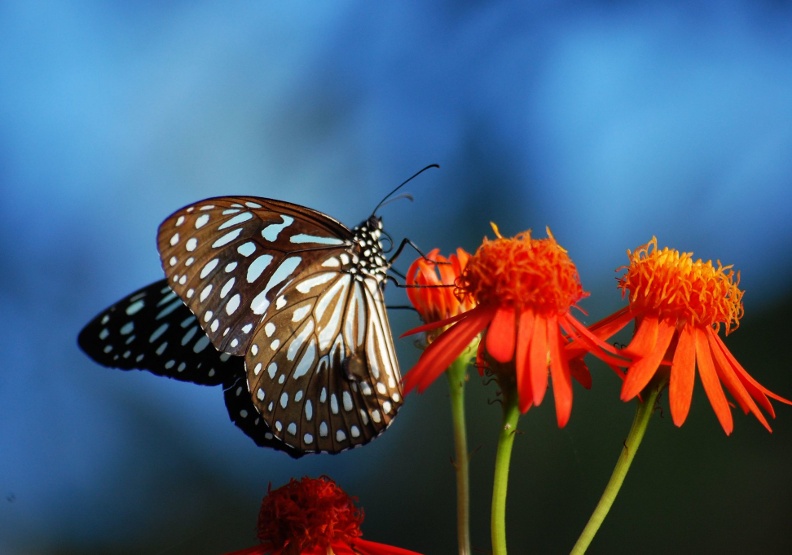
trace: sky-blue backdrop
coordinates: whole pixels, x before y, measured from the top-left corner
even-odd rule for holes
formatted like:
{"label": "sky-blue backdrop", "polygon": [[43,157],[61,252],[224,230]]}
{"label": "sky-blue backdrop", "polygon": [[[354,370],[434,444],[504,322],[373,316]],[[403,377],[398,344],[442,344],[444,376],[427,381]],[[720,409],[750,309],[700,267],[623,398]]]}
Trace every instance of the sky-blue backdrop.
{"label": "sky-blue backdrop", "polygon": [[[8,2],[0,4],[0,439],[0,553],[216,553],[253,544],[257,505],[269,482],[277,487],[293,476],[330,474],[366,506],[366,536],[431,553],[450,553],[455,539],[448,411],[443,383],[408,401],[391,431],[366,448],[334,457],[308,457],[296,462],[283,455],[258,449],[227,421],[220,390],[101,368],[76,349],[76,333],[97,312],[136,288],[162,277],[155,246],[155,227],[173,210],[204,197],[237,193],[279,198],[321,209],[352,226],[367,216],[386,191],[429,162],[442,165],[408,186],[416,201],[398,201],[381,210],[390,234],[430,247],[475,249],[493,220],[505,234],[549,226],[579,266],[591,321],[621,306],[613,271],[626,260],[624,252],[657,235],[661,242],[741,269],[747,317],[728,343],[759,380],[792,397],[788,355],[792,229],[792,10],[788,2],[452,2],[286,3],[264,2]],[[788,525],[792,512],[792,408],[781,406],[772,436],[750,418],[738,415],[734,437],[724,438],[699,386],[688,424],[677,430],[666,413],[657,416],[631,475],[592,551],[790,552]],[[562,552],[570,548],[601,491],[628,428],[633,408],[617,402],[618,383],[600,368],[591,394],[578,389],[570,426],[556,430],[551,400],[527,414],[515,452],[509,527],[513,551]],[[474,545],[487,551],[488,494],[498,413],[494,387],[471,378]],[[394,311],[391,323],[397,336],[417,322],[414,315]],[[405,372],[418,355],[410,340],[397,342]],[[389,304],[404,303],[404,292],[388,288]]]}

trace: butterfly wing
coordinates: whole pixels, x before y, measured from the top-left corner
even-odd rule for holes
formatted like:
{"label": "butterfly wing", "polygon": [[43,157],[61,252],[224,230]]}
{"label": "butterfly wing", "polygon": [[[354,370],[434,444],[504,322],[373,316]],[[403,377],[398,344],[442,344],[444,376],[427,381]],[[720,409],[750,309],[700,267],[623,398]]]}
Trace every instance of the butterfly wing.
{"label": "butterfly wing", "polygon": [[[202,385],[223,385],[225,389],[225,401],[230,419],[258,445],[284,451],[295,458],[303,455],[276,438],[258,414],[247,389],[243,358],[219,352],[210,343],[208,338],[201,330],[196,317],[167,284],[166,280],[160,280],[129,295],[95,317],[79,334],[78,343],[82,350],[98,363],[104,366],[126,370],[137,369],[146,370],[158,375]],[[244,394],[239,390],[244,386]]]}
{"label": "butterfly wing", "polygon": [[252,402],[248,388],[246,376],[242,373],[238,373],[233,382],[224,391],[224,399],[229,416],[235,425],[239,428],[259,446],[270,448],[285,452],[293,458],[298,458],[305,454],[305,451],[294,448],[275,437],[270,428],[258,412]]}
{"label": "butterfly wing", "polygon": [[189,309],[171,289],[164,279],[136,291],[113,305],[94,318],[79,334],[78,343],[82,350],[98,363],[104,366],[126,370],[143,369],[162,376],[204,385],[216,385],[229,382],[234,375],[244,374],[243,359],[219,352],[211,346],[209,340],[201,330],[196,318]]}
{"label": "butterfly wing", "polygon": [[274,434],[288,444],[307,452],[339,452],[368,442],[387,428],[401,404],[400,376],[379,281],[373,276],[357,277],[318,265],[300,276],[300,280],[289,287],[274,302],[280,309],[268,312],[255,333],[245,361],[253,402],[270,425]]}
{"label": "butterfly wing", "polygon": [[368,442],[387,427],[401,403],[400,376],[381,291],[388,266],[379,243],[382,222],[373,217],[352,231],[323,213],[289,203],[253,197],[221,197],[202,201],[177,211],[161,225],[158,237],[159,251],[170,285],[198,317],[199,323],[218,351],[244,356],[253,402],[276,437],[304,452],[336,452]]}
{"label": "butterfly wing", "polygon": [[287,202],[251,197],[219,197],[202,201],[179,210],[163,222],[158,231],[158,245],[163,267],[171,287],[198,317],[200,325],[218,351],[241,356],[246,354],[252,333],[267,311],[277,291],[315,262],[349,246],[352,236],[350,230],[335,220],[319,212]]}

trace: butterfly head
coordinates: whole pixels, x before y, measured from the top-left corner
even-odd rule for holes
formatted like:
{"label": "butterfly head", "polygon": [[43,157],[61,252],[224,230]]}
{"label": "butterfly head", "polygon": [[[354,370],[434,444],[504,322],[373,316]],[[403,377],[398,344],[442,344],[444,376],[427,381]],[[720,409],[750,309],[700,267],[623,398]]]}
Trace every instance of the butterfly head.
{"label": "butterfly head", "polygon": [[363,276],[372,275],[381,281],[385,279],[386,273],[390,265],[384,254],[381,238],[383,234],[383,226],[382,219],[376,215],[372,215],[352,230],[353,234],[352,271]]}

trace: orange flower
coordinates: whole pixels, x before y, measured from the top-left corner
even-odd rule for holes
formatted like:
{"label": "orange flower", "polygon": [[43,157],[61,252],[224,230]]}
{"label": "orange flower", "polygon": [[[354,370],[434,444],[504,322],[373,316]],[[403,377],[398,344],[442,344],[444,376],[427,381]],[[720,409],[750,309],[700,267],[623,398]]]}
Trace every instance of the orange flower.
{"label": "orange flower", "polygon": [[586,296],[579,281],[576,269],[565,250],[559,246],[549,231],[547,239],[532,239],[529,231],[508,239],[501,236],[493,223],[497,238],[491,242],[487,238],[468,262],[457,282],[456,299],[472,298],[477,306],[471,310],[410,330],[409,334],[450,326],[429,345],[414,368],[404,377],[405,393],[415,388],[421,392],[442,373],[479,333],[485,333],[479,346],[479,361],[486,361],[499,368],[505,368],[518,391],[520,411],[525,412],[531,406],[540,404],[547,389],[548,377],[552,376],[558,424],[564,427],[571,413],[572,397],[571,376],[586,387],[590,387],[591,377],[583,364],[570,366],[569,355],[564,348],[569,341],[579,341],[589,351],[614,363],[616,351],[589,332],[569,311],[577,302]]}
{"label": "orange flower", "polygon": [[693,259],[692,254],[666,248],[658,250],[655,237],[649,243],[628,254],[630,261],[625,275],[618,281],[623,294],[629,293],[629,307],[621,310],[592,327],[611,336],[635,318],[636,331],[625,352],[637,360],[629,367],[621,394],[622,400],[627,401],[638,395],[653,379],[668,380],[671,415],[677,427],[683,424],[690,409],[695,373],[697,368],[707,396],[726,434],[730,434],[733,428],[731,410],[721,385],[725,386],[746,414],[750,411],[770,432],[770,427],[757,403],[771,416],[775,416],[769,397],[788,404],[792,403],[766,389],[753,379],[728,350],[718,334],[722,324],[727,335],[736,329],[743,314],[742,291],[738,288],[739,276],[731,267]]}
{"label": "orange flower", "polygon": [[406,275],[407,293],[409,299],[418,312],[424,323],[431,323],[450,318],[475,307],[475,303],[470,295],[460,294],[454,288],[456,281],[466,266],[470,258],[470,254],[458,247],[456,254],[452,254],[447,258],[439,254],[439,249],[434,249],[425,256],[417,259],[411,264]]}
{"label": "orange flower", "polygon": [[360,525],[363,519],[363,512],[354,506],[354,501],[329,478],[325,477],[314,479],[306,477],[299,481],[293,479],[286,485],[275,490],[269,489],[262,503],[258,524],[258,533],[261,545],[234,552],[228,555],[357,555],[419,555],[415,552],[362,539]]}

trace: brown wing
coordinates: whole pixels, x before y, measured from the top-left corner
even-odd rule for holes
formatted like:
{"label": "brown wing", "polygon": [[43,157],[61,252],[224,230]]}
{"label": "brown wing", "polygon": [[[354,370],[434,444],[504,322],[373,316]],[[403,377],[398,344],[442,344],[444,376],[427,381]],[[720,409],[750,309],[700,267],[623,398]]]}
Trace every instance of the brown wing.
{"label": "brown wing", "polygon": [[251,197],[220,197],[201,201],[177,211],[163,222],[158,231],[158,246],[163,267],[170,286],[197,317],[200,325],[215,347],[222,352],[240,356],[246,353],[252,334],[266,313],[274,297],[298,275],[317,261],[351,246],[352,233],[339,222],[319,212],[287,202]]}

